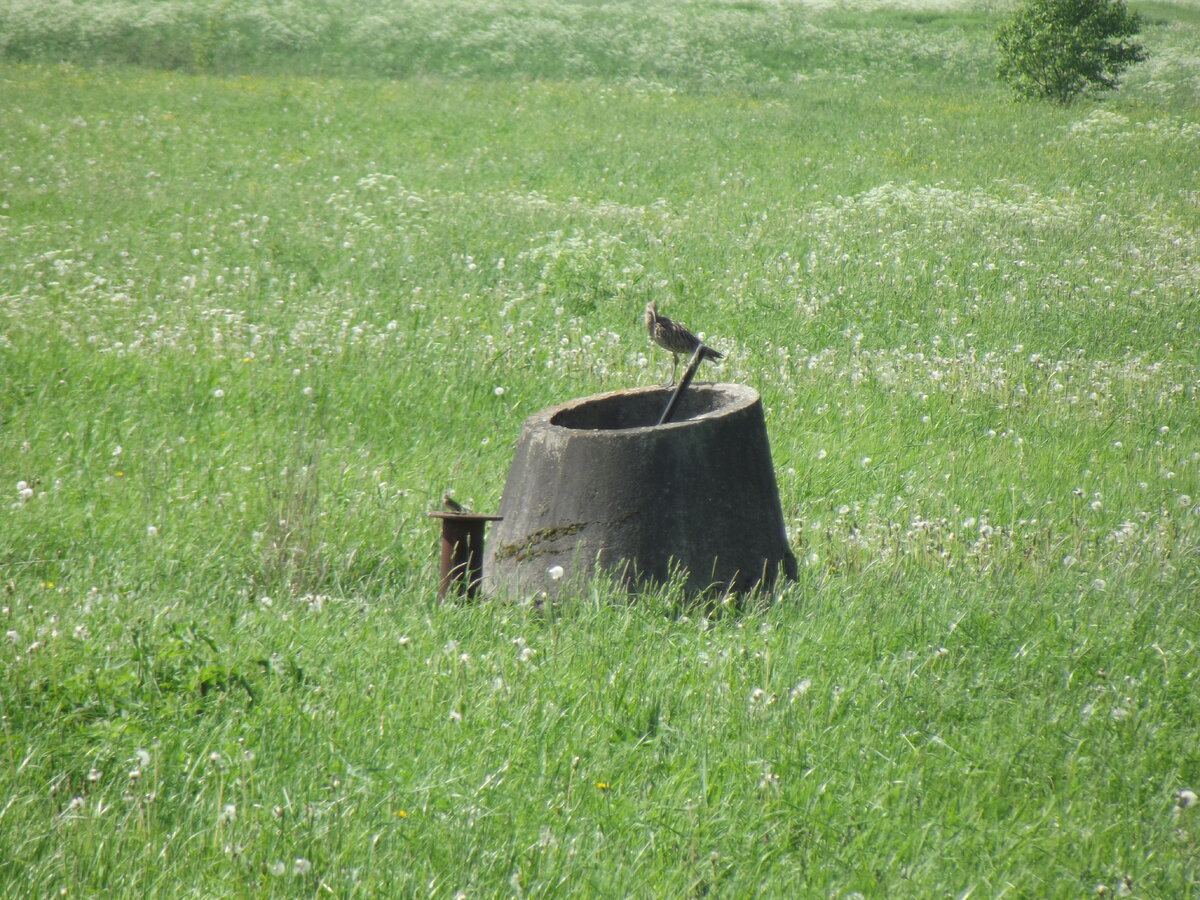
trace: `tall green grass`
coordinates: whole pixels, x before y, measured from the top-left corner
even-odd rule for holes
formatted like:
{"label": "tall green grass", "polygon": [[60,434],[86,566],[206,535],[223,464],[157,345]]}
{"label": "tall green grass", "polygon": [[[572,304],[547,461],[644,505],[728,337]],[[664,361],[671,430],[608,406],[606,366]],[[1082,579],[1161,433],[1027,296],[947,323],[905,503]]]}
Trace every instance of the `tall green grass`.
{"label": "tall green grass", "polygon": [[[788,4],[528,5],[500,8],[283,6],[270,14],[313,42],[287,54],[249,31],[254,6],[5,6],[0,80],[0,799],[0,895],[163,896],[1088,896],[1186,897],[1200,885],[1198,698],[1200,492],[1196,48],[1192,7],[1158,4],[1144,40],[1155,55],[1108,101],[1066,109],[1010,104],[990,73],[992,18],[978,7],[817,9]],[[650,297],[728,355],[710,374],[761,391],[799,580],[775,596],[705,613],[666,587],[631,600],[600,582],[548,609],[531,602],[438,605],[433,508],[448,487],[476,510],[495,510],[521,420],[552,402],[666,378],[669,361],[645,340],[639,312]],[[122,49],[148,30],[163,20],[158,56]],[[107,42],[70,35],[118,22]],[[199,23],[212,21],[212,42],[196,57]],[[390,50],[358,54],[369,34]]]}
{"label": "tall green grass", "polygon": [[269,71],[401,77],[428,76],[522,78],[636,78],[696,84],[763,82],[810,70],[854,72],[886,52],[891,66],[906,69],[935,67],[972,71],[990,58],[976,53],[970,37],[987,23],[983,4],[935,5],[915,14],[870,4],[860,8],[816,9],[794,3],[689,2],[649,6],[630,2],[579,3],[533,0],[514,5],[485,2],[359,2],[320,0],[283,4],[257,4],[227,0],[167,2],[143,0],[91,3],[6,0],[0,7],[0,52],[14,59],[129,63],[164,68],[225,72]]}

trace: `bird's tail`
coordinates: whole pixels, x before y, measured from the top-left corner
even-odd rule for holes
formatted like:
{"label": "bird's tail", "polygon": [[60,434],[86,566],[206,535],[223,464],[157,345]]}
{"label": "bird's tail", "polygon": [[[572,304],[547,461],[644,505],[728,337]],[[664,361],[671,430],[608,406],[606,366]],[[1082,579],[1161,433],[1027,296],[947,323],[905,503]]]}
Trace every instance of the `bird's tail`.
{"label": "bird's tail", "polygon": [[703,345],[702,350],[702,359],[713,360],[720,360],[724,358],[724,354],[721,353],[706,345]]}

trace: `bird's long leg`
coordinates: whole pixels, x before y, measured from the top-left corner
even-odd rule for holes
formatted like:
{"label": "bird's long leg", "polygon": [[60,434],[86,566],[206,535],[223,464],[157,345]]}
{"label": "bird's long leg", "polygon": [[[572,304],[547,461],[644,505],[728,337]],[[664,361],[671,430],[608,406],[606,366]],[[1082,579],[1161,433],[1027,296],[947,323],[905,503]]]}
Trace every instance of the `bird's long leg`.
{"label": "bird's long leg", "polygon": [[662,383],[668,386],[674,383],[674,368],[673,371],[671,379],[666,382]]}
{"label": "bird's long leg", "polygon": [[672,375],[670,384],[675,384],[677,379],[677,371],[679,358],[677,353],[673,353],[673,364]]}

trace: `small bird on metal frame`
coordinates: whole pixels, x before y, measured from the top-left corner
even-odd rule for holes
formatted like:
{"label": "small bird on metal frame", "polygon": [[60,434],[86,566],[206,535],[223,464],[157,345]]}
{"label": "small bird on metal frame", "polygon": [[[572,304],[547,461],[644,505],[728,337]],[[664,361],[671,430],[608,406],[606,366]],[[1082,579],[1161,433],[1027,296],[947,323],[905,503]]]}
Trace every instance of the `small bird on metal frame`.
{"label": "small bird on metal frame", "polygon": [[467,512],[465,508],[451,497],[448,492],[442,497],[443,503],[447,510],[453,513],[462,513]]}
{"label": "small bird on metal frame", "polygon": [[645,312],[645,321],[648,333],[652,341],[672,353],[674,358],[671,383],[674,383],[680,354],[689,356],[696,352],[697,348],[701,348],[701,359],[718,360],[725,358],[723,354],[703,344],[697,336],[684,326],[670,319],[657,313],[656,302],[652,300],[647,305]]}

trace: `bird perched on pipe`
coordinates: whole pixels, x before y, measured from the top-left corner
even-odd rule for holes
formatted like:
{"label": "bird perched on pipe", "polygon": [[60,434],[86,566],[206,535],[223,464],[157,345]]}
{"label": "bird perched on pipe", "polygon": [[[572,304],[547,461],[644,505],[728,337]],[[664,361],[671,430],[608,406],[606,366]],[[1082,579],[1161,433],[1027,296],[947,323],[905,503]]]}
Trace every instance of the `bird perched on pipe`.
{"label": "bird perched on pipe", "polygon": [[703,344],[701,340],[687,328],[669,318],[658,314],[655,301],[651,300],[647,305],[645,312],[645,323],[651,340],[673,354],[674,360],[671,383],[674,383],[680,354],[688,356],[700,349],[701,359],[718,360],[725,358],[723,354]]}

